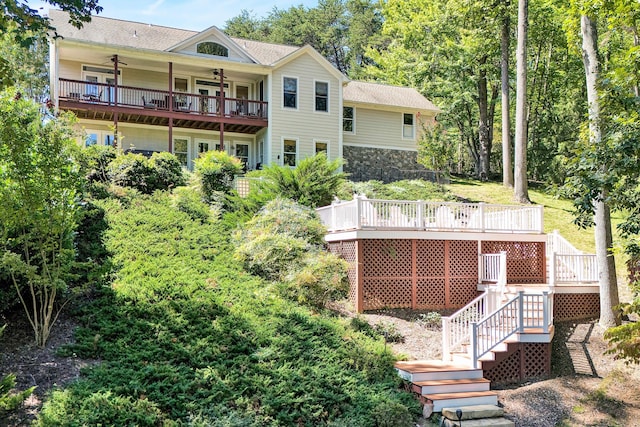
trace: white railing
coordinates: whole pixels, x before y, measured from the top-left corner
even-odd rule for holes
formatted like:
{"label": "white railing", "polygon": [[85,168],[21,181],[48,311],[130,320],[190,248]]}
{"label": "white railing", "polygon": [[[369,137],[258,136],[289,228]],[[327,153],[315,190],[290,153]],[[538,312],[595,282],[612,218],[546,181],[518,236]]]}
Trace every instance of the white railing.
{"label": "white railing", "polygon": [[488,353],[498,345],[515,333],[524,333],[528,327],[541,329],[543,333],[549,333],[549,328],[553,321],[552,299],[547,291],[540,294],[526,294],[520,291],[517,296],[509,301],[497,310],[484,318],[480,321],[472,323],[470,337],[472,368],[477,369],[479,359]]}
{"label": "white railing", "polygon": [[549,234],[547,238],[547,253],[550,260],[549,266],[550,270],[549,275],[549,279],[550,285],[563,284],[569,283],[576,284],[595,283],[599,282],[597,261],[595,254],[585,254],[577,249],[559,234],[558,230],[554,230],[554,232]]}
{"label": "white railing", "polygon": [[543,206],[528,207],[509,205],[492,205],[481,203],[465,203],[385,200],[369,199],[362,196],[355,196],[353,201],[337,202],[317,210],[323,222],[331,232],[355,229],[394,229],[431,230],[456,230],[486,232],[510,232],[543,233]]}
{"label": "white railing", "polygon": [[507,260],[507,254],[505,250],[497,254],[480,254],[479,271],[479,275],[480,283],[495,283],[501,297],[503,296],[506,288],[507,278],[507,270],[506,266]]}

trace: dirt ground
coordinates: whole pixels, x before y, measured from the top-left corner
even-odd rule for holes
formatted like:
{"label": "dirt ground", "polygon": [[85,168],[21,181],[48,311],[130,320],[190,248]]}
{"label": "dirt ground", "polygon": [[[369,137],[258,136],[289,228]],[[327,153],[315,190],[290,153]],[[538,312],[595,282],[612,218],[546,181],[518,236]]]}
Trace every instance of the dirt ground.
{"label": "dirt ground", "polygon": [[[552,379],[499,390],[499,403],[504,406],[506,417],[523,427],[580,426],[640,426],[640,365],[628,366],[605,353],[607,345],[602,336],[603,330],[594,322],[556,324],[552,365]],[[8,419],[0,420],[0,426],[26,426],[34,419],[47,392],[54,387],[63,385],[78,378],[82,368],[96,362],[77,358],[56,356],[56,350],[61,346],[72,341],[76,325],[71,318],[61,318],[56,326],[46,348],[41,349],[34,346],[30,327],[22,318],[0,319],[0,324],[9,324],[0,342],[0,376],[14,372],[17,377],[17,388],[21,390],[37,385],[34,395],[25,402],[22,409]],[[439,327],[431,325],[419,316],[426,313],[407,310],[384,310],[359,315],[373,326],[380,324],[390,337],[395,336],[402,342],[388,343],[396,353],[405,355],[409,359],[437,359],[441,357],[441,333]],[[423,419],[421,425],[433,425]]]}

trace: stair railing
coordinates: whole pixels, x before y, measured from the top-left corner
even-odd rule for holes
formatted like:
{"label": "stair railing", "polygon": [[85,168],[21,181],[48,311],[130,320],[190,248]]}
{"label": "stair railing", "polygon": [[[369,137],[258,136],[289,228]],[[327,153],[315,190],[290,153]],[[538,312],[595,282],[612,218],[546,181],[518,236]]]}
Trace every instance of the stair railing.
{"label": "stair railing", "polygon": [[478,322],[471,323],[471,355],[473,368],[477,370],[478,360],[515,333],[524,333],[526,328],[541,328],[543,333],[549,333],[549,326],[553,323],[552,300],[546,291],[539,294],[525,294],[522,290],[519,294],[497,310]]}
{"label": "stair railing", "polygon": [[451,352],[458,348],[464,341],[468,342],[471,332],[472,324],[476,323],[482,320],[486,314],[490,312],[490,305],[493,298],[493,290],[488,289],[483,293],[451,316],[442,316],[442,353],[443,361],[451,360]]}
{"label": "stair railing", "polygon": [[559,234],[558,230],[554,230],[554,232],[549,234],[547,240],[547,252],[550,260],[549,267],[550,268],[549,281],[551,286],[561,283],[594,283],[599,281],[596,256],[592,254],[585,254],[577,249]]}

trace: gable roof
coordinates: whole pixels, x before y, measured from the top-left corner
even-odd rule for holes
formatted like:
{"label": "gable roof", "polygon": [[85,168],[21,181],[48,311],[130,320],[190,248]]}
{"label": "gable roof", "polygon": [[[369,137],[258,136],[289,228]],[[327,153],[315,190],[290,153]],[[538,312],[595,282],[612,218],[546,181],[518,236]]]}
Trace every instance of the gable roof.
{"label": "gable roof", "polygon": [[248,53],[263,65],[271,65],[290,54],[300,49],[300,47],[287,45],[262,42],[239,38],[229,37],[232,40],[240,46]]}
{"label": "gable roof", "polygon": [[345,103],[351,102],[356,103],[376,105],[383,105],[427,111],[432,111],[435,113],[441,112],[433,103],[413,88],[355,81],[349,81],[343,89],[343,98]]}

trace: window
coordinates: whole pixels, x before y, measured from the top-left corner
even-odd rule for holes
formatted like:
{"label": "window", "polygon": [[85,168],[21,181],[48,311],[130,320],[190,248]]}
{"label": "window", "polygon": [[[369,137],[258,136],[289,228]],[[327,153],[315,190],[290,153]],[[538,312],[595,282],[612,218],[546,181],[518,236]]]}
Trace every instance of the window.
{"label": "window", "polygon": [[180,162],[183,167],[188,167],[188,142],[189,142],[187,138],[182,138],[176,137],[173,141],[173,153],[177,158]]}
{"label": "window", "polygon": [[297,108],[297,78],[285,77],[283,79],[283,106],[287,108]]}
{"label": "window", "polygon": [[355,133],[355,118],[354,116],[355,112],[354,107],[343,107],[343,131],[350,133]]}
{"label": "window", "polygon": [[315,153],[317,154],[324,151],[325,155],[328,155],[328,143],[326,142],[315,141]]}
{"label": "window", "polygon": [[288,166],[295,167],[297,158],[297,141],[295,140],[285,139],[283,143],[283,165]]}
{"label": "window", "polygon": [[241,160],[241,161],[243,165],[243,169],[246,171],[249,160],[249,145],[247,144],[235,144],[235,149],[236,157]]}
{"label": "window", "polygon": [[315,111],[328,112],[328,94],[329,86],[328,82],[315,82]]}
{"label": "window", "polygon": [[209,55],[218,56],[228,57],[229,53],[228,48],[220,44],[213,42],[202,42],[197,45],[197,53]]}
{"label": "window", "polygon": [[113,145],[114,141],[114,136],[112,132],[108,131],[85,130],[84,146],[87,147],[94,145],[104,145],[106,146]]}
{"label": "window", "polygon": [[414,126],[414,115],[405,113],[403,115],[403,138],[412,139],[415,137]]}

